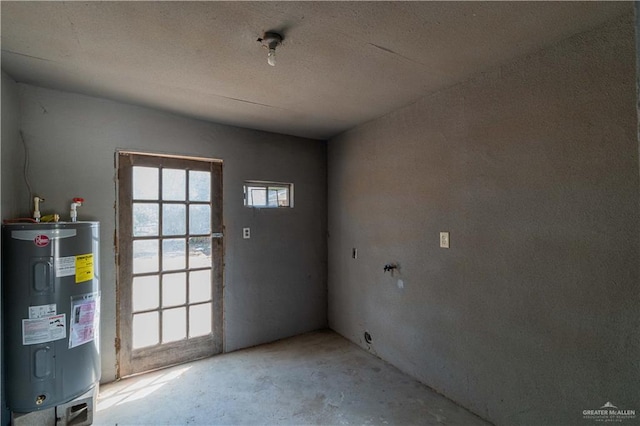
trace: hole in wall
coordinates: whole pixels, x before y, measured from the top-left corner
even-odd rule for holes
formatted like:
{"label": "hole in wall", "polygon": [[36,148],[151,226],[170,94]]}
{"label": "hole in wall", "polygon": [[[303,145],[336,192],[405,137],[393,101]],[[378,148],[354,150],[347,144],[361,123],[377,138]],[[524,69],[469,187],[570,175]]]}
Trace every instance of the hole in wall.
{"label": "hole in wall", "polygon": [[364,333],[364,339],[367,344],[371,344],[372,342],[372,337],[370,333],[366,331]]}

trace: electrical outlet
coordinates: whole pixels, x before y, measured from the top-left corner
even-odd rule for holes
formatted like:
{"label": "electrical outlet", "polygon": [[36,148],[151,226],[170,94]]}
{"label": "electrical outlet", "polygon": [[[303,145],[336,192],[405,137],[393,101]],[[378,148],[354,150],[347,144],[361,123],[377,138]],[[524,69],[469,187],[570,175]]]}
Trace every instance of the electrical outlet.
{"label": "electrical outlet", "polygon": [[443,248],[448,248],[450,247],[450,243],[449,232],[440,232],[440,247]]}
{"label": "electrical outlet", "polygon": [[247,228],[243,228],[243,239],[250,239],[250,228],[246,227]]}

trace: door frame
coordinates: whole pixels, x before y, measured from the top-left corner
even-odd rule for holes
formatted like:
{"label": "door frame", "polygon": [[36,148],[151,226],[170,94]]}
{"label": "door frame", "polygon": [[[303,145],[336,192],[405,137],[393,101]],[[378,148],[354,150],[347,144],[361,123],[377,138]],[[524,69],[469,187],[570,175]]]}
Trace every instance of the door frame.
{"label": "door frame", "polygon": [[[211,356],[222,352],[224,345],[223,323],[224,319],[223,307],[224,285],[223,281],[224,249],[222,210],[222,171],[223,161],[218,159],[158,154],[119,150],[116,154],[116,190],[117,194],[115,243],[116,255],[116,377],[120,378],[136,374]],[[133,166],[147,166],[158,167],[158,162],[162,162],[162,167],[190,170],[207,170],[211,172],[211,201],[218,206],[211,209],[212,303],[212,334],[133,350],[132,344],[132,322],[133,316],[131,280],[133,275],[132,254],[132,219],[126,215],[132,210],[120,206],[131,205],[132,197],[132,174]],[[208,164],[208,168],[201,167]]]}

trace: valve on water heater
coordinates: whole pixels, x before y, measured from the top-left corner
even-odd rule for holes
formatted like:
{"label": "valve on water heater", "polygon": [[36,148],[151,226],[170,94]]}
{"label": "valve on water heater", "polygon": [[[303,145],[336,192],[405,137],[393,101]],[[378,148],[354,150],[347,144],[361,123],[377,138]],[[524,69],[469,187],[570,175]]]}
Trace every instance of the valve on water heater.
{"label": "valve on water heater", "polygon": [[83,198],[74,198],[73,201],[70,206],[70,218],[71,222],[76,222],[77,220],[77,207],[81,207],[84,200]]}
{"label": "valve on water heater", "polygon": [[34,203],[33,220],[34,218],[35,222],[41,222],[40,204],[41,203],[45,201],[45,199],[38,196],[35,196],[33,199]]}

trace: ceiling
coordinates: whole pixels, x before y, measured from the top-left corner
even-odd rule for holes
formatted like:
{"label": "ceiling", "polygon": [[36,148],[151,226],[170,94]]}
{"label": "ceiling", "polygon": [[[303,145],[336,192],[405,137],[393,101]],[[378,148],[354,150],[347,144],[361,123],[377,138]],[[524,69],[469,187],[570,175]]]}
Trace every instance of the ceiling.
{"label": "ceiling", "polygon": [[[2,68],[17,81],[151,107],[215,122],[318,139],[325,139],[411,103],[428,94],[463,81],[473,75],[522,56],[633,10],[633,2],[216,2],[1,2]],[[281,31],[285,39],[277,51],[277,66],[267,65],[267,52],[257,40],[265,30]]]}

